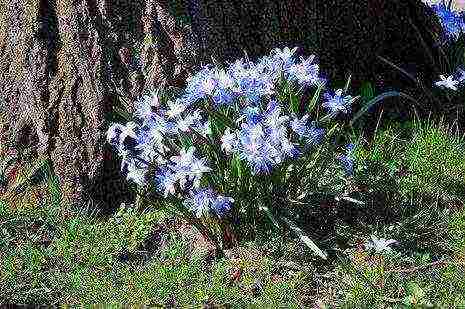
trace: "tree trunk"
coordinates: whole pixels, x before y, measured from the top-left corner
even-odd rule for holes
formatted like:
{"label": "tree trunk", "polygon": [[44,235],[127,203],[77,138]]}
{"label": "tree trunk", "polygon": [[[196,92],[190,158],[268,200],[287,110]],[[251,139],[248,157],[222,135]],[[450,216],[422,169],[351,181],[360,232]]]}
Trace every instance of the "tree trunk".
{"label": "tree trunk", "polygon": [[[0,0],[0,89],[3,99],[1,108],[7,119],[12,144],[18,146],[26,144],[34,146],[38,155],[44,155],[50,158],[55,172],[59,177],[65,202],[71,205],[91,201],[102,207],[114,207],[127,198],[128,189],[119,172],[120,165],[106,141],[107,118],[114,105],[124,98],[130,103],[144,91],[149,91],[160,84],[173,82],[177,62],[175,52],[181,48],[176,45],[176,34],[181,30],[167,27],[168,21],[173,21],[164,5],[152,0],[142,1],[74,0]],[[144,36],[157,38],[159,45],[148,44],[143,52],[142,67],[149,74],[145,77],[134,62],[132,44],[143,40]]]}

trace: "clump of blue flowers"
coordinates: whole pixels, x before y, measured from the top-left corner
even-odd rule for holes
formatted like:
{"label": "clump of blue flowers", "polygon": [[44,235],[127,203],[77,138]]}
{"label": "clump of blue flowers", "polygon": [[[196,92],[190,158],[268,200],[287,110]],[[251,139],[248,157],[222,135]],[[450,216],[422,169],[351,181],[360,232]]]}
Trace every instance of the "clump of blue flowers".
{"label": "clump of blue flowers", "polygon": [[450,9],[443,3],[431,4],[431,7],[438,17],[445,31],[445,40],[456,40],[465,29],[465,25],[463,13],[454,11]]}
{"label": "clump of blue flowers", "polygon": [[[286,194],[302,195],[302,190],[307,190],[311,183],[307,178],[313,166],[309,160],[316,149],[328,149],[322,143],[328,133],[333,133],[338,126],[330,124],[339,113],[348,114],[355,99],[340,90],[325,92],[322,107],[328,114],[319,118],[321,112],[313,113],[319,107],[302,101],[303,93],[318,90],[311,102],[318,102],[320,91],[326,87],[326,80],[321,76],[314,56],[295,58],[296,48],[287,48],[273,50],[270,54],[253,62],[248,59],[239,59],[223,67],[208,65],[187,80],[187,86],[179,97],[168,97],[160,90],[140,98],[135,105],[134,119],[125,125],[113,123],[107,133],[107,141],[115,147],[122,160],[122,168],[127,178],[142,187],[152,185],[161,198],[183,210],[187,210],[197,219],[208,218],[213,214],[222,219],[235,209],[237,214],[253,207],[268,210],[268,216],[272,215],[265,203],[272,195],[275,203],[286,204],[289,199]],[[318,155],[326,161],[331,158]]]}

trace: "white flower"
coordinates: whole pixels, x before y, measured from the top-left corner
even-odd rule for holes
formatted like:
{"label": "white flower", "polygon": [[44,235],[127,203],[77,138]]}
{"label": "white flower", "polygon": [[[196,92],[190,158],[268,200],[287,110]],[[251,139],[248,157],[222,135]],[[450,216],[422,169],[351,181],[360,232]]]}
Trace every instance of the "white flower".
{"label": "white flower", "polygon": [[211,126],[209,121],[207,121],[201,124],[196,128],[200,130],[199,134],[205,138],[207,137],[207,136],[212,134]]}
{"label": "white flower", "polygon": [[209,172],[213,170],[204,164],[208,161],[204,158],[201,159],[198,159],[193,161],[190,169],[189,178],[191,180],[193,180],[193,184],[194,188],[196,188],[200,187],[200,181],[202,177],[203,173]]}
{"label": "white flower", "polygon": [[390,245],[399,243],[398,242],[397,240],[391,239],[387,240],[382,238],[378,239],[375,235],[371,235],[371,240],[367,242],[364,244],[367,250],[368,249],[373,249],[377,252],[387,251],[391,251]]}
{"label": "white flower", "polygon": [[167,104],[169,108],[169,109],[166,113],[169,118],[173,118],[178,116],[186,109],[186,105],[180,100],[178,98],[175,102],[171,101],[168,101]]}
{"label": "white flower", "polygon": [[122,147],[124,140],[128,137],[130,137],[134,139],[137,139],[137,135],[135,131],[137,128],[138,130],[138,125],[134,122],[129,122],[124,126],[117,126],[113,127],[108,137],[110,138],[113,137],[114,139],[116,133],[115,132],[116,129],[121,131],[119,137],[119,143],[120,147]]}
{"label": "white flower", "polygon": [[232,89],[234,85],[234,81],[229,74],[228,74],[223,70],[221,70],[217,72],[217,76],[218,82],[220,87],[224,89]]}
{"label": "white flower", "polygon": [[182,132],[188,132],[193,124],[193,120],[191,116],[187,116],[187,117],[183,119],[179,118],[177,122],[176,123],[177,128]]}
{"label": "white flower", "polygon": [[208,95],[212,95],[214,88],[215,90],[216,83],[214,79],[209,77],[208,78],[202,81],[201,86],[204,93]]}
{"label": "white flower", "polygon": [[221,144],[221,149],[228,153],[232,152],[232,150],[236,147],[237,143],[237,138],[235,133],[231,133],[229,128],[227,128],[224,133],[224,134],[221,138],[222,146]]}
{"label": "white flower", "polygon": [[133,181],[140,186],[144,186],[146,183],[145,177],[146,171],[146,169],[141,168],[137,166],[134,162],[129,162],[127,168],[128,168],[128,172],[126,178]]}
{"label": "white flower", "polygon": [[183,149],[180,150],[180,152],[179,156],[172,156],[170,160],[175,163],[178,167],[186,167],[191,165],[195,157],[194,156],[195,147],[191,146],[187,150],[183,148]]}
{"label": "white flower", "polygon": [[456,86],[458,83],[459,85],[459,81],[454,80],[452,75],[447,77],[447,79],[444,75],[440,75],[441,80],[436,82],[435,83],[436,86],[441,87],[448,88],[453,90],[456,91],[458,90]]}
{"label": "white flower", "polygon": [[282,50],[281,50],[278,48],[274,49],[272,52],[272,53],[276,58],[280,59],[286,64],[290,62],[293,56],[297,50],[297,47],[294,47],[292,50],[288,48],[290,47],[286,47]]}

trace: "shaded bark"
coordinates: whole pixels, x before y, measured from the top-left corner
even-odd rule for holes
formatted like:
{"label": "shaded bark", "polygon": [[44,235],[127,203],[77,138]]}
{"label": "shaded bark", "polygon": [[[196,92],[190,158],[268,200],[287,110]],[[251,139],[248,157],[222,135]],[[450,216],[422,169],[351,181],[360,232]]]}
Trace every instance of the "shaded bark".
{"label": "shaded bark", "polygon": [[[300,0],[286,1],[268,0],[246,1],[230,1],[192,0],[194,9],[196,28],[200,37],[203,60],[207,61],[211,55],[220,60],[230,61],[243,55],[243,48],[252,59],[269,53],[272,48],[287,46],[299,46],[305,55],[315,54],[319,57],[322,70],[331,79],[344,80],[349,72],[353,73],[353,80],[356,87],[361,80],[376,79],[380,76],[394,82],[389,69],[376,58],[377,54],[387,57],[402,66],[409,65],[413,62],[417,63],[417,67],[412,67],[413,71],[418,70],[428,76],[436,72],[416,33],[410,24],[409,20],[416,25],[426,43],[433,47],[434,39],[430,31],[441,32],[439,24],[430,10],[419,0],[398,1],[382,0],[370,0],[352,1],[340,0],[310,1]],[[438,50],[433,49],[433,61],[438,61]]]}

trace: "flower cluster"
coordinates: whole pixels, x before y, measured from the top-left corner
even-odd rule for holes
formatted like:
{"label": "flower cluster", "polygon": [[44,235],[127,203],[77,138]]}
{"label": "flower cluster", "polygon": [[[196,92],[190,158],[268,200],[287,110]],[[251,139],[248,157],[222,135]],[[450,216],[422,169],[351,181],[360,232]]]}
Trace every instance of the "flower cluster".
{"label": "flower cluster", "polygon": [[[234,153],[238,154],[239,158],[246,161],[252,169],[254,173],[268,173],[276,166],[285,160],[295,158],[301,154],[308,146],[319,143],[324,134],[324,129],[317,128],[313,125],[308,125],[308,115],[304,116],[300,121],[295,115],[289,116],[283,114],[283,109],[276,100],[271,100],[264,111],[257,107],[249,107],[244,110],[244,115],[240,118],[241,122],[240,129],[232,132],[228,128],[221,139],[222,143],[221,148],[227,153]],[[299,146],[303,143],[303,147]]]}
{"label": "flower cluster", "polygon": [[[288,86],[288,91],[295,86],[304,89],[314,86],[323,87],[327,81],[319,75],[319,66],[314,61],[315,55],[295,61],[296,48],[276,49],[256,62],[241,59],[229,64],[225,69],[209,65],[204,67],[196,74],[188,79],[188,85],[180,97],[168,99],[156,93],[142,97],[135,105],[135,119],[124,126],[120,124],[112,124],[107,133],[108,142],[116,148],[122,160],[122,170],[127,173],[127,177],[142,187],[149,182],[154,184],[157,191],[165,197],[172,196],[183,199],[185,205],[198,216],[213,212],[220,216],[224,215],[231,207],[234,200],[219,193],[210,181],[213,177],[204,177],[216,173],[220,165],[216,160],[224,160],[224,156],[235,155],[249,166],[253,174],[266,174],[285,161],[295,159],[321,142],[326,130],[317,127],[317,122],[311,121],[309,114],[296,115],[289,106],[289,102],[283,102],[279,95],[282,85]],[[332,94],[327,93],[323,105],[331,115],[350,112],[352,97],[343,95],[342,89]],[[153,179],[147,179],[147,172],[150,166],[156,171]],[[221,126],[216,125],[221,119]],[[221,191],[226,190],[223,185]]]}
{"label": "flower cluster", "polygon": [[188,105],[195,103],[199,100],[211,97],[216,106],[230,105],[237,99],[243,99],[247,105],[257,105],[263,97],[270,96],[276,93],[276,86],[277,82],[281,77],[294,82],[303,87],[311,86],[319,82],[324,82],[323,78],[319,77],[319,65],[313,62],[316,56],[312,55],[305,60],[302,56],[300,64],[296,62],[294,56],[296,48],[291,50],[287,47],[282,50],[278,49],[274,49],[269,56],[265,56],[259,59],[256,63],[240,59],[231,64],[225,69],[210,66],[206,66],[194,76],[189,79],[185,95],[181,98],[184,103]]}
{"label": "flower cluster", "polygon": [[449,40],[449,39],[456,40],[465,28],[464,18],[462,13],[453,11],[448,8],[444,3],[438,3],[430,6],[438,17],[445,31],[446,38],[444,39]]}

